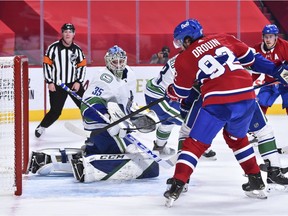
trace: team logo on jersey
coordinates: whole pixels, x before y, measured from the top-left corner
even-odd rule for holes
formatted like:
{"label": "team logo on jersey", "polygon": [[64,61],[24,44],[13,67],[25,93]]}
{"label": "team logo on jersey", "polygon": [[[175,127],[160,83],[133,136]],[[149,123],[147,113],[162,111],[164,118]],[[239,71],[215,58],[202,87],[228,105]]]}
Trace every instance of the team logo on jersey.
{"label": "team logo on jersey", "polygon": [[73,53],[70,55],[70,60],[72,64],[76,63],[77,55]]}
{"label": "team logo on jersey", "polygon": [[112,75],[105,73],[103,73],[100,77],[100,79],[104,81],[105,82],[110,83],[114,80],[113,79]]}

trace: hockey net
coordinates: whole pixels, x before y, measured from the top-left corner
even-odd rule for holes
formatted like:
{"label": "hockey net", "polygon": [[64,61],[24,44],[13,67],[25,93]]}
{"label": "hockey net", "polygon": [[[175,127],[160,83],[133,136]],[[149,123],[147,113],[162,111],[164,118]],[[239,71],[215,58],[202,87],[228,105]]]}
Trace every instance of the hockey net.
{"label": "hockey net", "polygon": [[28,163],[29,153],[29,120],[28,115],[29,109],[28,105],[29,101],[28,70],[28,59],[24,56],[15,56],[11,57],[0,57],[0,195],[10,194],[21,195],[22,193],[22,174],[26,172]]}

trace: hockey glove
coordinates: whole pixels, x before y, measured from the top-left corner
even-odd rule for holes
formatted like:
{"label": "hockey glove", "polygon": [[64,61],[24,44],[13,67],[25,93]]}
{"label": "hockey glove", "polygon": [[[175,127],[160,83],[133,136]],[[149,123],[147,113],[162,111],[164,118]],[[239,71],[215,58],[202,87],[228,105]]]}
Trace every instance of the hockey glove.
{"label": "hockey glove", "polygon": [[174,84],[170,84],[166,90],[164,97],[167,102],[169,103],[173,101],[180,101],[179,97],[177,96],[174,90],[173,85]]}
{"label": "hockey glove", "polygon": [[185,119],[187,115],[190,110],[191,106],[192,108],[192,103],[190,102],[186,99],[182,99],[181,101],[180,108],[180,114],[183,119]]}
{"label": "hockey glove", "polygon": [[281,66],[277,67],[277,71],[275,76],[282,84],[287,85],[288,83],[288,65],[284,63]]}

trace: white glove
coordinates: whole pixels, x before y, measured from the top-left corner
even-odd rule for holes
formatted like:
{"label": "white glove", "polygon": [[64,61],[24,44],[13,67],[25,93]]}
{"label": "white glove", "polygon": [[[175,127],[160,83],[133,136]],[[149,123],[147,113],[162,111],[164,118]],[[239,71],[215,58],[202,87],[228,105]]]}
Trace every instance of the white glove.
{"label": "white glove", "polygon": [[112,136],[117,136],[117,134],[120,138],[124,138],[128,132],[127,128],[128,130],[129,128],[129,124],[125,121],[124,121],[120,123],[108,129],[107,128],[108,133]]}

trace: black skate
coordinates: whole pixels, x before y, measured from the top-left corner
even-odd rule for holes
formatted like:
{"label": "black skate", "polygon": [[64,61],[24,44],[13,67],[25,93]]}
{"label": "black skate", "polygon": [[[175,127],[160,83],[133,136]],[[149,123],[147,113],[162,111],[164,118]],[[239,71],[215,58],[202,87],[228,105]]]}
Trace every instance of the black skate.
{"label": "black skate", "polygon": [[174,149],[166,146],[167,145],[167,141],[163,146],[159,146],[157,145],[155,139],[153,142],[154,146],[153,147],[153,151],[159,151],[159,154],[162,155],[173,155],[177,152]]}
{"label": "black skate", "polygon": [[[169,178],[169,180],[168,178],[166,182],[167,188],[166,189],[167,191],[170,190],[171,186],[172,186],[173,178]],[[188,192],[188,189],[189,185],[188,187],[190,179],[189,178],[186,184],[185,184],[183,188],[182,193],[184,193]]]}
{"label": "black skate", "polygon": [[258,140],[257,136],[252,133],[248,133],[248,139],[249,143],[254,145],[256,148],[258,145]]}
{"label": "black skate", "polygon": [[243,184],[242,187],[242,188],[245,192],[245,193],[248,197],[262,199],[267,199],[267,197],[265,193],[264,194],[265,185],[262,179],[261,174],[260,172],[256,174],[248,174],[248,183]]}
{"label": "black skate", "polygon": [[273,167],[270,165],[270,161],[268,159],[264,160],[264,161],[267,168],[267,179],[268,187],[267,191],[270,192],[274,190],[280,190],[287,191],[288,189],[288,178],[287,178],[283,175],[282,170],[278,167]]}
{"label": "black skate", "polygon": [[174,201],[178,199],[180,195],[183,190],[185,183],[180,180],[178,180],[174,178],[171,178],[167,180],[167,184],[171,184],[171,185],[170,189],[165,192],[163,196],[167,198],[165,205],[165,206],[170,207],[172,206]]}
{"label": "black skate", "polygon": [[206,151],[202,154],[202,158],[206,159],[207,160],[217,160],[216,156],[216,152],[212,150],[210,150],[208,151],[206,153]]}
{"label": "black skate", "polygon": [[[268,172],[268,169],[267,164],[260,164],[259,166],[261,171],[266,172]],[[280,168],[280,170],[282,174],[286,174],[288,171],[288,167],[284,167],[286,168]]]}

